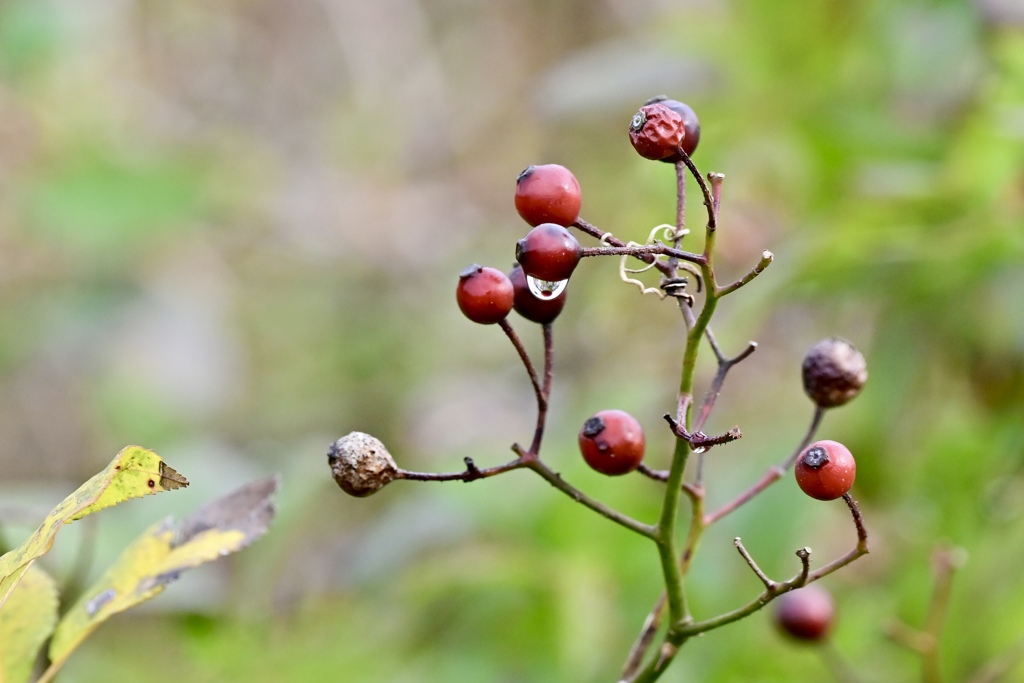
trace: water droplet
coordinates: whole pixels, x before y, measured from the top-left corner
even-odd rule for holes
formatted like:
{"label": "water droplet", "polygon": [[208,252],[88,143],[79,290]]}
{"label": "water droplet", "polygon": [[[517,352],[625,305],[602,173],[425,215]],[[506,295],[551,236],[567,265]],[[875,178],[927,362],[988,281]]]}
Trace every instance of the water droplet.
{"label": "water droplet", "polygon": [[526,277],[528,287],[530,291],[535,297],[546,300],[558,297],[564,290],[567,284],[568,280],[554,281],[541,280],[528,275]]}
{"label": "water droplet", "polygon": [[703,446],[692,446],[691,448],[693,452],[699,454],[703,453],[707,451],[707,447]]}

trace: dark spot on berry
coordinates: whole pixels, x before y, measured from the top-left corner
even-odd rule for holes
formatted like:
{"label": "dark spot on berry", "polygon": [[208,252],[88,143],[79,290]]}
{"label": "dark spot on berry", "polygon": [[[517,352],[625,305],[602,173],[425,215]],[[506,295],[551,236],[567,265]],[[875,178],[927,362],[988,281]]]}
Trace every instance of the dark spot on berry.
{"label": "dark spot on berry", "polygon": [[818,469],[829,462],[829,456],[827,450],[821,447],[816,447],[807,451],[802,460],[805,465],[813,469]]}
{"label": "dark spot on berry", "polygon": [[587,419],[583,426],[582,431],[583,436],[587,438],[593,438],[600,434],[605,428],[605,421],[599,416],[594,416],[588,419]]}
{"label": "dark spot on berry", "polygon": [[460,279],[464,279],[469,277],[482,270],[481,266],[477,264],[472,264],[461,271],[459,275]]}

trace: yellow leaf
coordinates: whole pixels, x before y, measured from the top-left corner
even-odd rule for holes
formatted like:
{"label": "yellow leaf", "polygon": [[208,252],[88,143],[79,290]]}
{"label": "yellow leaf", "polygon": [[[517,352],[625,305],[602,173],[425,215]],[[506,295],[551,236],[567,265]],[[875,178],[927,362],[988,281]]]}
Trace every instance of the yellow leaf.
{"label": "yellow leaf", "polygon": [[30,680],[39,649],[52,632],[57,620],[58,601],[56,585],[51,577],[38,567],[32,567],[24,576],[0,613],[0,680],[4,683],[26,683]]}
{"label": "yellow leaf", "polygon": [[167,465],[153,452],[137,446],[130,446],[123,449],[104,470],[96,474],[49,513],[44,521],[23,544],[0,557],[0,609],[30,565],[51,548],[56,534],[64,524],[77,520],[96,511],[130,499],[187,486],[187,480]]}
{"label": "yellow leaf", "polygon": [[[242,549],[265,533],[274,514],[272,497],[278,486],[277,477],[272,477],[253,482],[204,506],[183,520],[176,530],[170,518],[155,525],[130,545],[98,582],[88,589],[57,626],[50,647],[51,670],[55,672],[79,643],[109,617],[151,598],[161,592],[167,584],[177,579],[183,571]],[[40,682],[48,680],[52,674],[49,670]]]}

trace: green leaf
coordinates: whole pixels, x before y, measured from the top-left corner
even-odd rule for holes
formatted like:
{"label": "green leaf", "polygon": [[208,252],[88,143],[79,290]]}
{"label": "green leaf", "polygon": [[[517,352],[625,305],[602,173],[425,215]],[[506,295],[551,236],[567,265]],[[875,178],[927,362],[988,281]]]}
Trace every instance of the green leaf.
{"label": "green leaf", "polygon": [[52,578],[40,568],[32,566],[25,574],[0,613],[0,683],[26,683],[30,680],[33,668],[40,648],[52,632],[57,621],[58,597],[56,585]]}
{"label": "green leaf", "polygon": [[167,465],[153,452],[137,446],[129,446],[120,451],[106,468],[94,476],[52,510],[41,525],[23,544],[0,557],[0,609],[30,565],[52,547],[56,534],[63,525],[82,518],[91,513],[130,499],[187,486],[188,481]]}
{"label": "green leaf", "polygon": [[171,518],[155,524],[129,546],[98,582],[85,591],[81,599],[71,608],[57,627],[49,649],[53,672],[60,667],[76,646],[108,618],[155,596],[187,570],[244,548],[263,535],[267,530],[274,514],[272,498],[278,487],[278,477],[269,477],[249,484],[204,506],[183,520],[175,530]]}

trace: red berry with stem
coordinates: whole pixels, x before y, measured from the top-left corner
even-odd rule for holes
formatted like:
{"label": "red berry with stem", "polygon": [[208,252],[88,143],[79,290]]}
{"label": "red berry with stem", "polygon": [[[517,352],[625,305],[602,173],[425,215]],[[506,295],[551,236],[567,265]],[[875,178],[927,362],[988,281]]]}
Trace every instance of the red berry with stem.
{"label": "red berry with stem", "polygon": [[856,472],[856,463],[851,453],[843,444],[829,440],[822,440],[811,444],[798,455],[795,468],[795,475],[798,485],[807,495],[820,500],[833,500],[841,497],[848,492],[854,483]]}
{"label": "red berry with stem", "polygon": [[659,160],[678,155],[678,150],[685,134],[685,129],[682,116],[661,102],[643,106],[634,116],[629,127],[630,141],[638,153],[646,159]]}
{"label": "red berry with stem", "polygon": [[572,225],[578,218],[581,206],[581,188],[575,176],[566,167],[556,164],[530,165],[517,178],[515,197],[515,205],[522,218],[532,226],[537,226],[543,223],[553,223],[564,226]]}
{"label": "red berry with stem", "polygon": [[506,318],[513,306],[514,292],[512,282],[503,272],[497,269],[473,264],[460,273],[456,293],[457,302],[464,315],[472,321],[481,324],[495,324]]}
{"label": "red berry with stem", "polygon": [[631,415],[623,411],[614,409],[600,411],[585,421],[577,439],[581,452],[588,465],[597,472],[612,476],[626,474],[636,469],[642,461],[645,447],[645,439],[641,424]]}
{"label": "red berry with stem", "polygon": [[526,274],[540,280],[551,282],[558,282],[569,278],[582,256],[582,248],[574,236],[563,226],[553,223],[544,223],[534,228],[516,244],[516,259]]}
{"label": "red berry with stem", "polygon": [[531,292],[521,265],[515,264],[509,274],[509,278],[512,283],[514,291],[513,306],[517,313],[528,320],[541,324],[552,322],[561,312],[565,304],[567,290],[563,289],[561,293],[556,296],[548,298],[542,298],[535,295]]}
{"label": "red berry with stem", "polygon": [[776,600],[775,622],[781,631],[796,639],[809,642],[818,642],[824,639],[831,630],[834,622],[834,603],[829,592],[815,583],[783,594]]}
{"label": "red berry with stem", "polygon": [[[700,136],[700,123],[693,109],[686,104],[677,100],[670,99],[665,96],[660,96],[650,99],[646,104],[660,103],[668,107],[681,116],[684,132],[681,142],[682,149],[688,156],[692,156],[699,142]],[[681,160],[681,156],[677,153],[661,159],[665,162],[674,163]]]}

